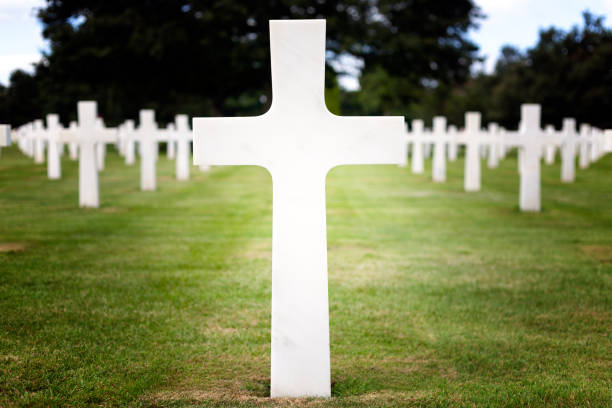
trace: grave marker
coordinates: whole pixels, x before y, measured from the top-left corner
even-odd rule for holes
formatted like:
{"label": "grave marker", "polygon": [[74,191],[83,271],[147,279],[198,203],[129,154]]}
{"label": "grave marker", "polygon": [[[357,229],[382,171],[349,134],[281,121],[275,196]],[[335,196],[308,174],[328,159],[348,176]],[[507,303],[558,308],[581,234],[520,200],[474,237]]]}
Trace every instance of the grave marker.
{"label": "grave marker", "polygon": [[507,146],[519,147],[519,172],[520,176],[519,199],[519,206],[522,211],[539,212],[541,207],[541,156],[543,147],[545,140],[540,126],[541,108],[539,104],[523,104],[521,107],[521,125],[518,132],[507,132],[504,142]]}
{"label": "grave marker", "polygon": [[576,121],[572,118],[564,118],[562,131],[563,133],[563,138],[561,154],[562,159],[561,174],[561,178],[562,182],[569,183],[574,182],[575,178],[575,167],[576,145]]}
{"label": "grave marker", "polygon": [[136,133],[139,144],[139,148],[141,157],[141,191],[152,191],[156,190],[156,164],[158,144],[157,139],[157,126],[155,122],[155,111],[146,109],[139,112],[140,123]]}
{"label": "grave marker", "polygon": [[10,146],[11,142],[11,126],[9,125],[4,124],[0,124],[0,147],[6,147]]}
{"label": "grave marker", "polygon": [[38,119],[33,122],[32,134],[34,151],[34,162],[37,164],[41,164],[45,162],[45,136],[44,132],[45,132],[43,121]]}
{"label": "grave marker", "polygon": [[117,139],[115,128],[102,128],[97,120],[97,103],[94,101],[79,101],[77,105],[78,123],[76,127],[62,131],[60,136],[63,142],[74,142],[78,143],[79,156],[79,203],[80,207],[88,207],[95,208],[99,207],[99,185],[95,145],[98,143],[111,143]]}
{"label": "grave marker", "polygon": [[465,128],[462,137],[466,147],[465,151],[464,190],[468,192],[473,192],[480,191],[481,187],[481,175],[480,148],[482,136],[481,125],[481,114],[478,112],[465,112]]}
{"label": "grave marker", "polygon": [[271,397],[330,396],[329,315],[327,281],[327,267],[325,179],[329,169],[342,164],[401,164],[404,121],[402,117],[342,117],[331,114],[326,107],[324,98],[325,36],[325,20],[270,21],[270,36],[273,100],[270,110],[259,117],[219,118],[194,118],[194,162],[198,164],[225,165],[258,165],[267,168],[273,179],[272,305]]}
{"label": "grave marker", "polygon": [[499,155],[500,133],[499,126],[496,122],[491,122],[488,126],[488,136],[490,140],[488,147],[488,158],[487,162],[488,168],[494,169],[498,167],[499,161]]}
{"label": "grave marker", "polygon": [[176,115],[175,119],[176,129],[176,133],[175,135],[177,147],[176,158],[176,178],[179,180],[188,180],[190,175],[190,154],[191,150],[190,146],[192,138],[191,131],[189,128],[188,117],[187,115]]}
{"label": "grave marker", "polygon": [[556,132],[553,125],[547,125],[545,128],[546,138],[548,142],[544,148],[545,163],[549,165],[555,164],[554,163],[556,151],[555,136]]}
{"label": "grave marker", "polygon": [[[105,168],[106,144],[106,142],[101,141],[95,144],[97,171],[103,171]],[[96,118],[96,126],[99,130],[103,130],[105,127],[104,123],[101,118]]]}
{"label": "grave marker", "polygon": [[[78,158],[78,143],[73,141],[74,142],[68,142],[69,159],[73,160],[77,160]],[[77,126],[78,126],[76,122],[75,121],[71,121],[69,125],[69,129],[76,130]]]}
{"label": "grave marker", "polygon": [[579,166],[582,170],[588,168],[589,164],[589,138],[591,133],[591,129],[590,125],[584,123],[580,125],[580,135],[578,139],[579,141]]}
{"label": "grave marker", "polygon": [[446,145],[447,141],[446,126],[446,118],[442,116],[437,116],[433,118],[433,136],[434,142],[433,159],[432,178],[434,182],[442,182],[446,181]]}
{"label": "grave marker", "polygon": [[448,160],[452,162],[457,160],[458,153],[458,149],[457,136],[458,130],[455,125],[449,125],[448,130],[449,141],[448,146]]}
{"label": "grave marker", "polygon": [[425,137],[424,121],[420,119],[415,119],[411,121],[412,125],[412,129],[411,136],[412,140],[411,153],[411,169],[414,174],[422,174],[424,171],[424,135]]}
{"label": "grave marker", "polygon": [[62,127],[59,122],[59,116],[56,114],[48,114],[46,118],[47,126],[46,132],[47,148],[47,171],[49,179],[61,179],[61,161],[59,149],[59,138]]}
{"label": "grave marker", "polygon": [[133,165],[135,162],[135,125],[134,120],[125,120],[122,130],[124,139],[124,156],[126,165]]}

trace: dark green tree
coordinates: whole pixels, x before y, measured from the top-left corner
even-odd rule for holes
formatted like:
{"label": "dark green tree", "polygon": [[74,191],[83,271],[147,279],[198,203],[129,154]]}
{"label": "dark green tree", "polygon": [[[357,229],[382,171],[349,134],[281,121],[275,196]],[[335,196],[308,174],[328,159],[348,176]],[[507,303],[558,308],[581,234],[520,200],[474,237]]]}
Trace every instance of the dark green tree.
{"label": "dark green tree", "polygon": [[564,117],[574,117],[580,122],[586,122],[602,128],[612,128],[612,52],[612,31],[604,26],[604,19],[585,12],[583,25],[566,31],[552,27],[540,32],[539,42],[524,53],[512,47],[505,47],[492,75],[481,74],[468,81],[465,86],[456,89],[451,99],[454,105],[450,110],[459,111],[474,109],[482,111],[487,121],[496,121],[505,126],[514,128],[518,125],[521,103],[542,103],[543,122],[559,127]]}
{"label": "dark green tree", "polygon": [[[466,38],[467,30],[474,25],[480,13],[471,0],[447,0],[443,1],[413,0],[398,1],[380,0],[255,0],[249,1],[227,0],[48,0],[38,14],[44,26],[43,35],[50,41],[50,52],[37,67],[33,78],[38,90],[39,111],[60,113],[63,120],[74,119],[76,100],[97,99],[103,116],[112,123],[136,116],[139,109],[146,107],[157,109],[159,120],[168,121],[177,111],[194,115],[250,115],[262,113],[271,101],[268,20],[292,18],[327,18],[327,99],[331,109],[337,111],[347,105],[349,113],[400,113],[420,98],[428,84],[437,83],[449,86],[462,83],[469,77],[469,68],[476,57],[477,47]],[[358,98],[338,90],[336,78],[343,69],[332,62],[345,55],[351,55],[364,61],[362,80],[365,89]],[[18,117],[8,117],[9,121],[16,124],[40,112],[25,112]],[[351,106],[345,98],[361,101]]]}

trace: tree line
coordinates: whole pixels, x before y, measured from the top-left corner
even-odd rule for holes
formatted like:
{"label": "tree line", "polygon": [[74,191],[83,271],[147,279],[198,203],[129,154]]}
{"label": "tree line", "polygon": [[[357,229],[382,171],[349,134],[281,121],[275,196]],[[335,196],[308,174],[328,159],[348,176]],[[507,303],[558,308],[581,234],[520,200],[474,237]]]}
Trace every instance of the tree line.
{"label": "tree line", "polygon": [[[159,122],[170,121],[176,112],[197,116],[257,115],[265,112],[271,101],[268,19],[327,18],[326,60],[326,103],[334,113],[347,115],[394,114],[428,119],[437,114],[447,115],[452,123],[462,124],[464,110],[482,110],[485,119],[515,128],[521,102],[542,102],[545,122],[558,124],[569,115],[602,127],[612,127],[610,94],[612,90],[612,34],[602,18],[585,13],[583,25],[567,32],[553,27],[541,32],[538,44],[524,52],[507,46],[492,73],[473,73],[472,68],[480,59],[477,46],[469,39],[468,31],[477,27],[484,16],[471,0],[342,0],[338,1],[318,0],[132,0],[128,2],[101,0],[49,0],[37,13],[50,48],[32,74],[19,70],[12,73],[8,86],[0,86],[0,121],[18,125],[52,112],[59,113],[64,121],[75,119],[76,101],[88,99],[97,100],[105,120],[112,125],[137,116],[139,108],[156,109]],[[337,78],[348,73],[341,62],[346,55],[362,62],[359,91],[348,91],[339,87]]]}

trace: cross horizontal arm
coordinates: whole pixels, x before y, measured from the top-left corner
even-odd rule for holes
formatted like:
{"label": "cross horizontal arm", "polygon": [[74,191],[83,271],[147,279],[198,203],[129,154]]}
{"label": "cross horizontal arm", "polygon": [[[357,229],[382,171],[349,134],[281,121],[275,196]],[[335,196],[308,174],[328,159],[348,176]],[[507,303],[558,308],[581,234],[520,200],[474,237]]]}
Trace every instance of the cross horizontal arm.
{"label": "cross horizontal arm", "polygon": [[61,129],[59,133],[58,138],[59,142],[66,143],[78,143],[78,135],[77,130],[71,129]]}
{"label": "cross horizontal arm", "polygon": [[502,142],[505,146],[512,147],[523,147],[529,144],[545,144],[547,140],[541,132],[526,131],[525,133],[517,132],[507,132],[501,137]]}
{"label": "cross horizontal arm", "polygon": [[321,156],[325,157],[330,168],[340,165],[364,164],[401,164],[404,160],[403,144],[405,140],[405,126],[403,117],[346,117],[331,115],[327,127],[330,137],[326,139],[327,149],[321,149]]}
{"label": "cross horizontal arm", "polygon": [[252,117],[212,118],[193,118],[193,135],[202,135],[202,137],[193,137],[193,161],[195,165],[257,165],[267,167],[266,150],[274,148],[270,143],[272,139],[266,130],[265,126],[267,115]]}

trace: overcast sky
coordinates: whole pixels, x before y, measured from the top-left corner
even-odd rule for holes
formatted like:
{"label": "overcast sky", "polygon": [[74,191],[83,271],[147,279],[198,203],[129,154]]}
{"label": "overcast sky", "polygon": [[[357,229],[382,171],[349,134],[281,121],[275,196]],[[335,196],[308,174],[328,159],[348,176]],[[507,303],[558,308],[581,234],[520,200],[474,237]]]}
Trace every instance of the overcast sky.
{"label": "overcast sky", "polygon": [[[487,59],[482,68],[489,72],[494,65],[502,45],[511,44],[523,49],[533,45],[537,41],[539,29],[548,27],[552,25],[566,29],[582,21],[581,12],[587,9],[598,15],[612,16],[612,0],[475,0],[487,17],[481,24],[480,28],[470,33],[471,38],[481,47],[481,52]],[[34,8],[44,6],[45,0],[0,0],[0,83],[7,85],[10,72],[20,67],[31,72],[31,63],[39,60],[41,51],[46,47],[41,35],[41,28],[36,19]],[[346,88],[355,88],[357,81],[347,78],[341,81]],[[612,25],[609,16],[606,20],[606,25]]]}

